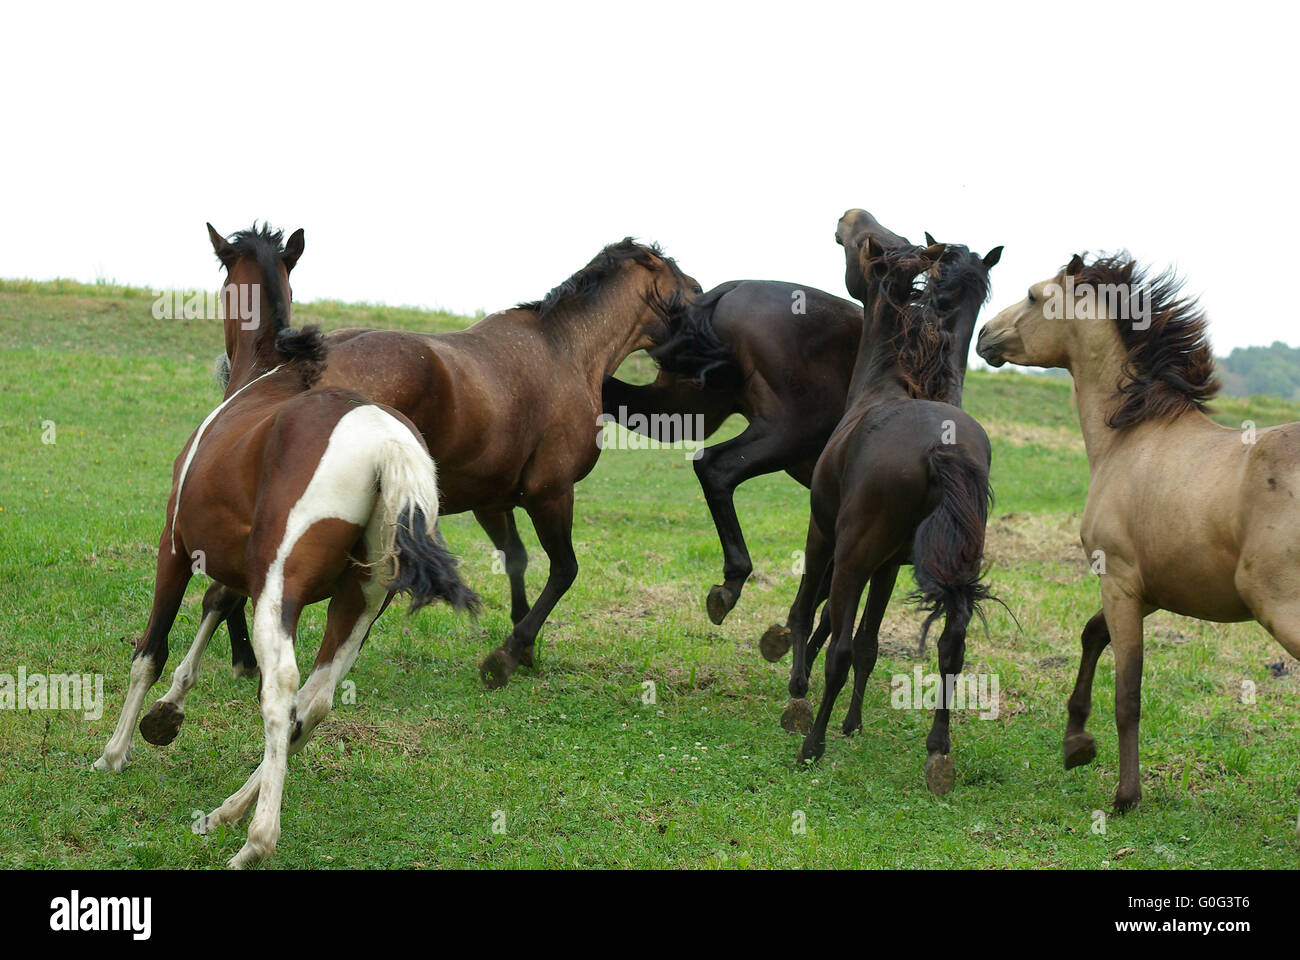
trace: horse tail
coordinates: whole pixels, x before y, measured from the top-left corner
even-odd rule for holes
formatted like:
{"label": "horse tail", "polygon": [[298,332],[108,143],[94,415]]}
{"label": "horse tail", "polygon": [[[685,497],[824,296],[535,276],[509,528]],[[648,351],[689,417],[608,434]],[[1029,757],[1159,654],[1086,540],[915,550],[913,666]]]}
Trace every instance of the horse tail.
{"label": "horse tail", "polygon": [[927,459],[931,482],[940,487],[941,497],[938,505],[918,526],[914,536],[912,557],[917,590],[911,598],[930,611],[922,630],[919,651],[923,653],[928,630],[941,614],[945,617],[945,632],[963,632],[976,613],[984,620],[981,602],[993,598],[987,586],[981,582],[986,523],[991,500],[987,466],[972,458],[957,445],[937,443],[929,451]]}
{"label": "horse tail", "polygon": [[456,559],[448,550],[437,528],[438,500],[435,465],[423,446],[404,423],[401,435],[380,440],[378,469],[379,489],[378,499],[379,519],[383,533],[383,551],[375,566],[391,565],[391,591],[410,595],[410,613],[441,598],[456,609],[478,614],[480,607],[479,597],[460,579]]}
{"label": "horse tail", "polygon": [[670,331],[665,341],[647,350],[660,368],[698,383],[704,387],[727,390],[739,388],[744,382],[744,371],[733,349],[719,338],[713,325],[713,314],[720,299],[736,287],[735,282],[719,286],[691,301],[678,298],[652,305]]}

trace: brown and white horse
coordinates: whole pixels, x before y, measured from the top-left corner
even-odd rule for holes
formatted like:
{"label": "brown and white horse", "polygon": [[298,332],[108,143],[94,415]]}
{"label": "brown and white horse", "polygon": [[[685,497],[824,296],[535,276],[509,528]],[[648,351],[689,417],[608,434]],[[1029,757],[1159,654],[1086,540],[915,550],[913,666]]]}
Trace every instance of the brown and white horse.
{"label": "brown and white horse", "polygon": [[[228,273],[222,294],[227,304],[256,304],[259,312],[250,318],[228,308],[224,327],[232,374],[227,397],[200,425],[177,457],[158,554],[153,606],[147,629],[136,645],[124,711],[95,768],[119,772],[130,758],[133,728],[146,692],[159,677],[168,654],[168,635],[192,573],[201,571],[253,601],[252,646],[261,669],[261,705],[266,735],[263,761],[243,787],[200,823],[201,832],[241,820],[256,799],[258,805],[243,848],[229,864],[245,867],[271,854],[280,834],[280,807],[287,757],[302,747],[332,707],[334,689],[353,663],[374,621],[396,592],[410,593],[412,611],[438,598],[471,610],[478,600],[463,584],[435,529],[439,502],[434,465],[417,431],[403,414],[343,388],[315,388],[326,355],[323,337],[314,327],[296,331],[288,326],[290,302],[289,272],[303,249],[301,230],[283,248],[279,232],[240,232],[218,248]],[[330,598],[324,639],[311,672],[301,691],[293,641],[303,607]],[[178,699],[161,698],[141,727],[151,741],[168,742],[183,718],[183,688]]]}
{"label": "brown and white horse", "polygon": [[1217,623],[1256,620],[1292,655],[1300,658],[1300,516],[1295,507],[1300,488],[1300,423],[1288,423],[1249,434],[1215,424],[1202,409],[1218,387],[1204,316],[1170,273],[1152,279],[1129,257],[1122,255],[1087,261],[1078,256],[1054,276],[1032,286],[1024,299],[1000,312],[980,333],[976,351],[994,367],[1006,363],[1065,368],[1071,372],[1091,475],[1081,531],[1082,546],[1100,570],[1101,609],[1083,627],[1081,660],[1064,739],[1064,762],[1067,769],[1095,759],[1095,738],[1083,728],[1091,711],[1093,673],[1101,653],[1109,643],[1115,658],[1115,716],[1119,739],[1120,776],[1114,803],[1123,812],[1142,799],[1138,749],[1144,618],[1158,608]]}

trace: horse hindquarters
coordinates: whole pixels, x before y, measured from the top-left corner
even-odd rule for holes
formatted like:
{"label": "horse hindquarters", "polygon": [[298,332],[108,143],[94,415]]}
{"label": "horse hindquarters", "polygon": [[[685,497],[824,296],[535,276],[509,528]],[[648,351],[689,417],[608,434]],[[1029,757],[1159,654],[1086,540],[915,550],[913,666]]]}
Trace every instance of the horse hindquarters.
{"label": "horse hindquarters", "polygon": [[953,787],[955,775],[950,753],[949,725],[954,686],[963,667],[966,629],[981,601],[989,596],[988,588],[980,580],[989,498],[988,467],[971,457],[964,447],[953,444],[934,444],[927,457],[931,481],[939,490],[940,502],[920,523],[914,536],[912,554],[918,599],[931,610],[922,631],[922,650],[929,627],[941,614],[946,621],[938,642],[942,706],[936,709],[934,723],[927,739],[926,778],[931,791],[942,795]]}

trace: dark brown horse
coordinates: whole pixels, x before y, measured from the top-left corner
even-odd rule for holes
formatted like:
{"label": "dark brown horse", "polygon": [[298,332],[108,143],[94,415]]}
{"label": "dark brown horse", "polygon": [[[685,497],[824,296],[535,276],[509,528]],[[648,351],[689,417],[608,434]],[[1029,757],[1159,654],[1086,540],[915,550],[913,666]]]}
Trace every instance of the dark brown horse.
{"label": "dark brown horse", "polygon": [[[539,300],[497,313],[462,331],[433,335],[373,330],[344,330],[329,335],[330,359],[320,384],[351,388],[408,416],[423,436],[437,463],[443,515],[471,510],[503,555],[511,586],[512,634],[481,666],[481,677],[490,688],[503,685],[519,663],[532,666],[535,637],[552,609],[576,578],[577,564],[571,541],[573,486],[593,468],[600,451],[600,384],[630,353],[665,338],[664,317],[678,310],[681,299],[700,293],[699,285],[658,249],[627,238],[603,249],[591,262]],[[517,506],[527,511],[550,562],[549,576],[536,603],[529,605],[523,588],[527,556],[512,513]],[[239,642],[241,596],[216,586],[205,598],[201,631],[230,615],[235,662],[251,668]]]}
{"label": "dark brown horse", "polygon": [[[458,580],[454,561],[435,535],[439,498],[434,466],[414,426],[401,414],[348,389],[318,386],[326,351],[323,336],[313,327],[298,332],[288,326],[290,305],[289,273],[303,247],[298,233],[282,248],[279,232],[240,233],[217,249],[227,269],[225,302],[256,304],[251,318],[227,308],[226,343],[231,362],[231,391],[192,435],[176,459],[158,555],[153,607],[146,631],[136,646],[125,705],[114,734],[94,767],[117,772],[129,760],[133,728],[146,691],[160,675],[168,654],[168,634],[192,574],[201,571],[253,600],[252,645],[263,674],[260,695],[266,737],[263,761],[244,786],[199,824],[202,831],[241,820],[255,799],[259,803],[244,846],[229,865],[249,866],[273,852],[280,833],[280,807],[287,757],[301,748],[332,707],[334,688],[352,665],[374,621],[396,591],[411,594],[413,610],[440,597],[461,608],[474,607],[477,598]],[[310,676],[300,692],[293,644],[302,608],[329,598],[326,631]],[[151,740],[167,742],[179,726],[184,709],[164,697],[141,725]],[[245,298],[229,294],[249,288],[258,292]]]}
{"label": "dark brown horse", "polygon": [[[735,605],[753,568],[734,504],[735,488],[751,478],[783,470],[805,487],[810,486],[815,463],[843,413],[862,328],[862,305],[802,284],[748,280],[722,283],[668,317],[669,338],[649,351],[660,367],[655,382],[638,387],[611,377],[604,382],[604,413],[643,433],[668,427],[656,440],[680,440],[672,431],[685,424],[695,425],[696,441],[711,435],[733,412],[745,417],[749,426],[735,438],[704,449],[695,461],[695,469],[723,549],[723,582],[710,589],[706,606],[711,621],[719,625]],[[945,257],[937,280],[949,316],[961,318],[951,359],[958,376],[958,402],[976,316],[987,295],[988,271],[999,261],[1001,246],[981,258],[954,245]],[[885,227],[864,209],[847,210],[837,226],[836,239],[857,250],[870,235],[886,248],[910,244],[906,239]],[[766,658],[778,661],[788,648],[788,632],[778,626],[760,645]],[[828,626],[824,618],[816,633],[818,647]]]}
{"label": "dark brown horse", "polygon": [[[939,322],[931,284],[917,290],[916,277],[935,268],[945,251],[943,245],[883,247],[871,235],[863,248],[846,243],[846,278],[850,292],[863,300],[866,317],[845,412],[818,461],[813,477],[805,572],[788,621],[794,652],[784,726],[808,732],[798,753],[801,761],[822,756],[829,716],[852,662],[855,674],[854,694],[844,728],[847,733],[859,727],[862,693],[877,656],[879,627],[901,564],[912,562],[920,599],[931,611],[925,628],[941,616],[946,620],[938,643],[943,693],[927,743],[926,779],[931,791],[945,793],[954,781],[948,730],[952,691],[949,681],[962,670],[966,627],[988,589],[979,580],[989,493],[989,443],[981,426],[955,404],[960,383],[951,356],[954,347],[952,331]],[[830,633],[823,701],[809,729],[807,644],[816,604],[826,596]],[[862,591],[870,581],[867,609],[854,633]]]}

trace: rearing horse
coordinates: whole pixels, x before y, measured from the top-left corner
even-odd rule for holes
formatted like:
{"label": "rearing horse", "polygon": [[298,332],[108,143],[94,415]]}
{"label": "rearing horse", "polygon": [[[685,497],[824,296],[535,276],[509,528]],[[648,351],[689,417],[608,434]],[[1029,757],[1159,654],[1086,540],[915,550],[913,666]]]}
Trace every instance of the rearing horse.
{"label": "rearing horse", "polygon": [[[289,272],[302,248],[298,233],[282,248],[280,233],[267,230],[239,234],[220,251],[228,272],[223,294],[227,303],[249,302],[261,308],[250,318],[228,308],[225,324],[232,386],[228,397],[206,417],[177,456],[158,555],[152,613],[133,656],[126,703],[114,733],[94,767],[118,772],[130,757],[132,732],[146,690],[160,675],[168,653],[168,634],[192,574],[200,570],[253,600],[252,645],[262,672],[260,696],[265,729],[264,758],[242,788],[199,824],[201,833],[241,819],[256,799],[258,805],[244,845],[229,866],[248,866],[272,853],[280,835],[280,804],[288,755],[298,751],[332,707],[333,692],[354,661],[374,621],[396,591],[410,593],[412,610],[441,597],[459,608],[474,608],[478,599],[459,581],[453,560],[437,537],[438,492],[434,466],[417,432],[406,417],[351,390],[316,386],[326,357],[323,336],[313,327],[298,332],[289,327]],[[301,690],[293,643],[303,607],[330,598],[325,634],[311,674]],[[165,697],[152,709],[147,725],[162,729],[178,727],[184,712]],[[232,290],[257,289],[255,297],[231,296]]]}
{"label": "rearing horse", "polygon": [[1120,773],[1114,806],[1122,812],[1140,803],[1139,732],[1144,617],[1156,609],[1216,622],[1258,621],[1291,655],[1300,658],[1300,515],[1295,506],[1300,490],[1300,422],[1260,429],[1249,442],[1240,431],[1218,425],[1205,414],[1204,405],[1218,390],[1204,314],[1182,292],[1172,272],[1151,278],[1129,256],[1124,254],[1087,261],[1077,255],[1056,275],[1032,286],[1024,299],[1002,311],[981,330],[976,350],[994,367],[1008,363],[1065,368],[1071,372],[1091,475],[1080,541],[1089,557],[1104,557],[1100,586],[1102,608],[1083,629],[1081,659],[1063,743],[1066,769],[1094,760],[1095,739],[1083,728],[1091,711],[1092,683],[1097,660],[1108,643],[1113,648]]}

